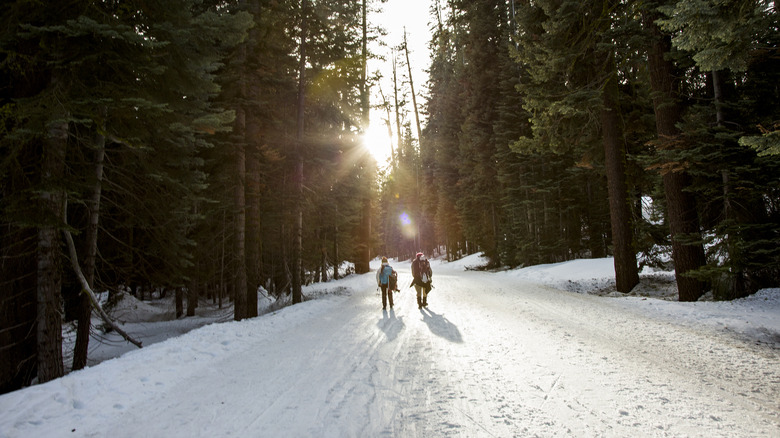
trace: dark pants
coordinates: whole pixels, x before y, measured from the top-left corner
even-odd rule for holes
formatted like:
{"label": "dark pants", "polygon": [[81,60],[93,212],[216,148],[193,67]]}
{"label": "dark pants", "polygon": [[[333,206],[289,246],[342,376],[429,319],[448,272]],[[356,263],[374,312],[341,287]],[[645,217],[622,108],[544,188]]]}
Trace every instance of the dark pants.
{"label": "dark pants", "polygon": [[389,289],[388,285],[380,285],[380,286],[382,293],[382,301],[383,307],[384,309],[387,305],[388,297],[389,299],[389,304],[392,309],[393,305],[393,290]]}

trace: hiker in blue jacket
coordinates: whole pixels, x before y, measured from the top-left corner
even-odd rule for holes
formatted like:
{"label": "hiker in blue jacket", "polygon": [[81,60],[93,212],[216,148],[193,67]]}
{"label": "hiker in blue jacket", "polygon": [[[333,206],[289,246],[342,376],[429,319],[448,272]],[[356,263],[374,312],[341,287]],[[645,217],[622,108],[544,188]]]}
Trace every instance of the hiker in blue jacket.
{"label": "hiker in blue jacket", "polygon": [[377,280],[377,285],[381,288],[383,309],[386,309],[388,299],[389,297],[389,303],[391,310],[393,307],[393,287],[390,287],[390,279],[394,272],[393,268],[389,264],[387,258],[383,256],[381,266],[377,272],[376,276]]}

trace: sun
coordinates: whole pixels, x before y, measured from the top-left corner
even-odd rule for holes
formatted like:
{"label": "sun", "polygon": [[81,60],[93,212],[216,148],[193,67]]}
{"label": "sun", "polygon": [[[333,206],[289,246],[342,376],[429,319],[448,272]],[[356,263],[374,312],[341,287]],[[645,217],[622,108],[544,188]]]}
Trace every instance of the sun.
{"label": "sun", "polygon": [[390,160],[392,143],[393,140],[389,133],[386,125],[380,125],[372,123],[362,136],[362,142],[363,146],[374,158],[380,166],[387,164]]}

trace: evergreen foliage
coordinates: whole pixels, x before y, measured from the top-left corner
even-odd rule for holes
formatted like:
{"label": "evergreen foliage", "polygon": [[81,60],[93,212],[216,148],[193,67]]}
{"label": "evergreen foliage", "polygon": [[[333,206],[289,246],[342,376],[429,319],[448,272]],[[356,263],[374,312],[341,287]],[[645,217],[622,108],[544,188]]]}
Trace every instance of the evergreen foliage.
{"label": "evergreen foliage", "polygon": [[[187,291],[188,314],[193,314],[199,298],[232,299],[238,265],[245,265],[249,292],[244,300],[251,317],[252,292],[262,285],[278,295],[289,289],[291,234],[288,201],[292,188],[290,150],[296,98],[298,16],[294,2],[276,1],[217,2],[182,0],[152,5],[147,2],[59,2],[56,7],[32,6],[27,2],[12,2],[3,14],[2,76],[9,85],[3,88],[2,195],[3,250],[12,262],[4,265],[2,282],[12,292],[3,296],[3,348],[17,348],[16,362],[3,363],[3,389],[12,389],[28,383],[35,374],[36,338],[14,336],[8,327],[30,327],[36,324],[36,260],[39,256],[34,232],[45,227],[56,246],[59,229],[67,227],[76,233],[77,245],[87,226],[87,202],[95,184],[93,155],[102,137],[105,141],[105,170],[103,174],[98,244],[97,290],[133,292],[143,298],[153,292]],[[341,260],[353,260],[358,214],[354,194],[367,198],[375,191],[372,165],[354,141],[360,126],[359,114],[361,10],[353,1],[315,1],[311,21],[313,55],[309,59],[306,141],[306,230],[303,269],[306,273],[339,265]],[[40,157],[55,132],[67,133],[62,177],[41,179]],[[237,219],[234,195],[239,182],[246,191],[246,260],[235,259]],[[44,181],[48,193],[68,195],[68,224],[56,209],[32,202]],[[61,293],[78,295],[78,287],[52,257],[52,279],[64,278],[62,293],[53,282],[53,303]],[[246,181],[235,180],[235,149],[240,146],[247,154]],[[51,338],[52,350],[59,350],[57,338]],[[60,314],[55,304],[50,314]]]}
{"label": "evergreen foliage", "polygon": [[[652,99],[657,96],[650,82],[648,52],[653,40],[642,20],[642,12],[655,11],[659,3],[597,1],[465,2],[452,0],[436,12],[440,22],[432,37],[426,142],[435,150],[426,170],[433,180],[437,245],[443,245],[452,257],[464,252],[485,251],[493,264],[511,266],[559,261],[582,256],[601,257],[614,252],[615,207],[607,202],[608,163],[602,146],[606,85],[611,85],[620,143],[627,153],[621,164],[627,185],[615,193],[624,193],[628,210],[616,222],[629,225],[628,251],[639,256],[640,265],[662,265],[659,254],[670,249],[668,193],[677,191],[702,206],[685,227],[699,232],[677,234],[676,240],[692,247],[707,243],[708,261],[678,277],[697,277],[700,285],[712,284],[718,298],[741,296],[777,280],[776,256],[768,243],[777,236],[775,186],[758,175],[773,175],[778,105],[774,93],[777,40],[777,9],[768,2],[671,1],[663,4],[668,16],[658,22],[669,32],[674,32],[677,50],[668,55],[686,75],[680,88],[681,137],[657,139]],[[495,207],[494,222],[487,221],[484,212]],[[745,144],[758,148],[759,155],[744,148]],[[666,178],[684,171],[684,179]],[[716,68],[722,73],[715,75],[704,69]],[[756,94],[757,89],[769,94],[763,98]],[[723,83],[716,90],[713,77]]]}

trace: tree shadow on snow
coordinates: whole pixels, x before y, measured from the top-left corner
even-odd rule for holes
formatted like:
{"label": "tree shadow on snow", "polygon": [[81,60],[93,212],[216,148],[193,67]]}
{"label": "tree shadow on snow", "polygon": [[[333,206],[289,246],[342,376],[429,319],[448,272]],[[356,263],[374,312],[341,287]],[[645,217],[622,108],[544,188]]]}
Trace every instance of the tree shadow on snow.
{"label": "tree shadow on snow", "polygon": [[388,314],[388,310],[383,310],[383,314],[382,318],[378,320],[377,326],[384,332],[389,341],[391,341],[395,339],[403,328],[404,324],[401,318],[397,318],[393,309],[391,308]]}
{"label": "tree shadow on snow", "polygon": [[459,343],[463,342],[462,337],[458,328],[444,316],[435,313],[426,308],[420,309],[420,311],[423,317],[423,321],[428,325],[430,331],[434,334],[455,343]]}

